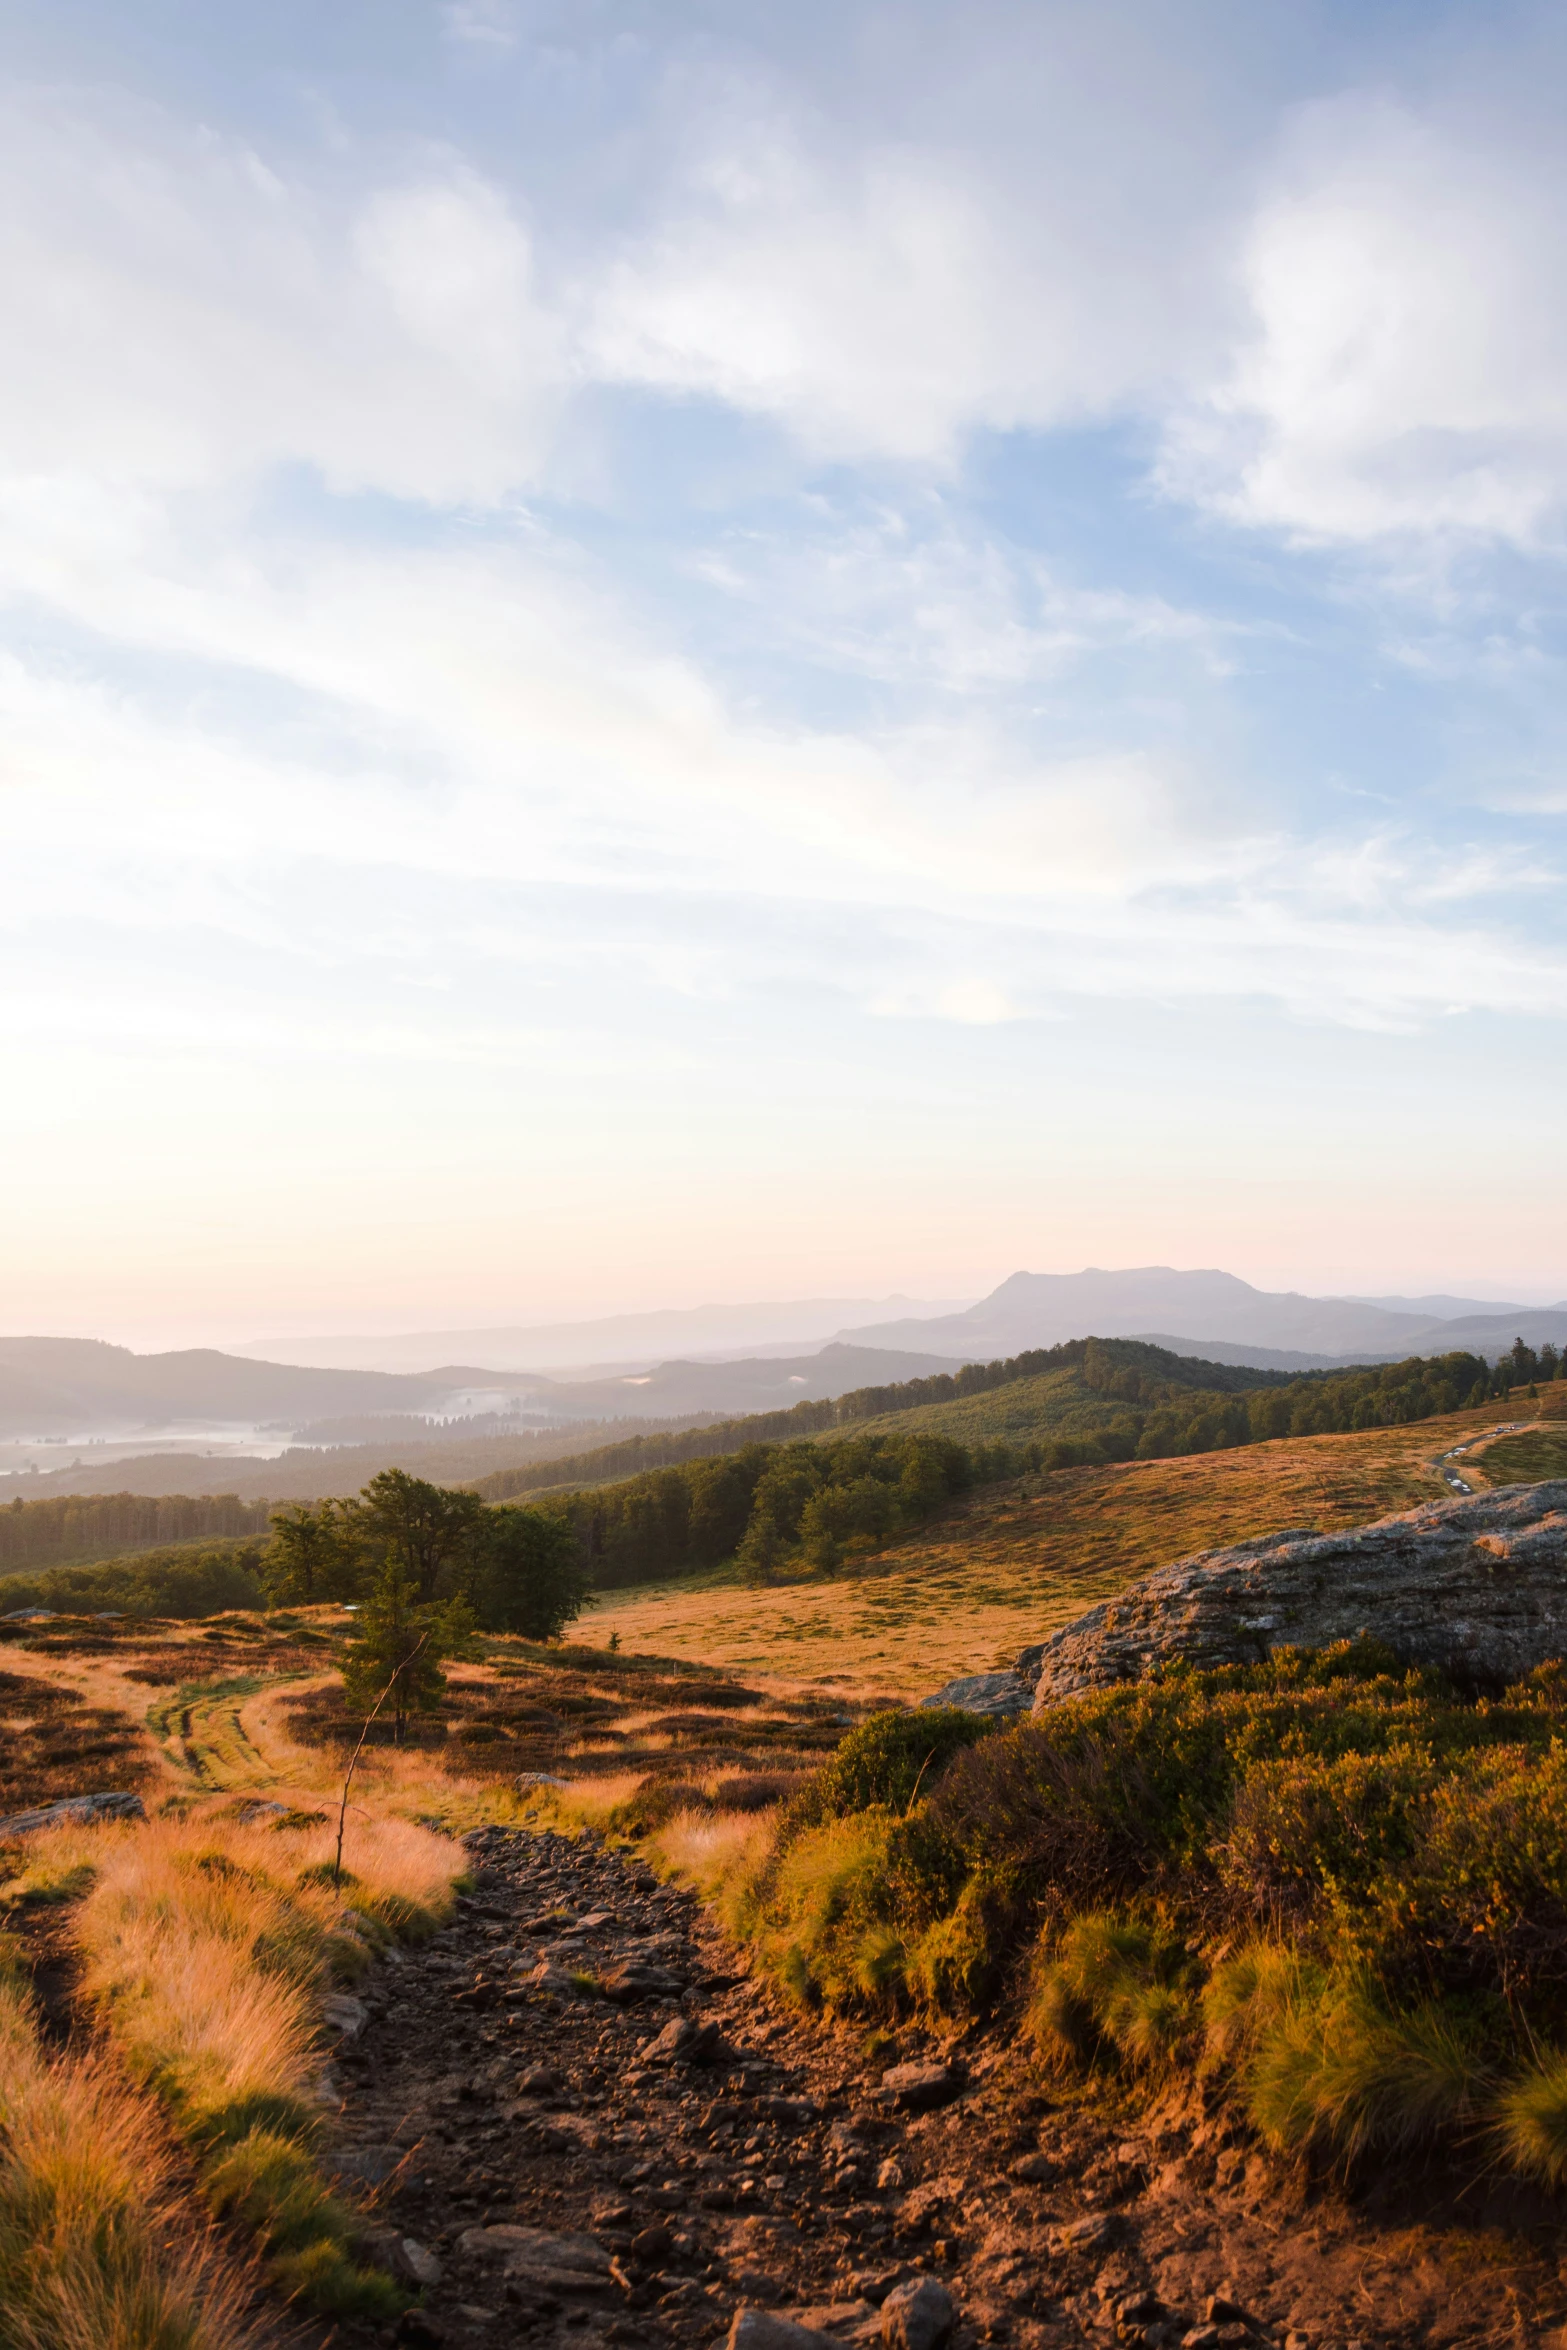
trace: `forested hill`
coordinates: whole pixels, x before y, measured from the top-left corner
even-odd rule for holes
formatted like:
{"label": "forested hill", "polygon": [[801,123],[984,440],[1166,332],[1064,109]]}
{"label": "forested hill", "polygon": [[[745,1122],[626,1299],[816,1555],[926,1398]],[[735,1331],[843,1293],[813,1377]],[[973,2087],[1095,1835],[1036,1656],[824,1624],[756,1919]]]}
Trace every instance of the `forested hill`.
{"label": "forested hill", "polygon": [[1088,1443],[1097,1449],[1073,1457],[1118,1458],[1196,1450],[1272,1435],[1308,1433],[1403,1422],[1483,1396],[1496,1384],[1486,1363],[1467,1354],[1359,1370],[1295,1374],[1213,1363],[1134,1340],[1088,1338],[945,1374],[854,1390],[834,1399],[674,1432],[634,1436],[563,1459],[505,1468],[475,1481],[474,1489],[492,1501],[568,1487],[582,1488],[767,1444],[814,1438],[857,1424],[889,1433],[929,1431],[980,1444],[1043,1445]]}

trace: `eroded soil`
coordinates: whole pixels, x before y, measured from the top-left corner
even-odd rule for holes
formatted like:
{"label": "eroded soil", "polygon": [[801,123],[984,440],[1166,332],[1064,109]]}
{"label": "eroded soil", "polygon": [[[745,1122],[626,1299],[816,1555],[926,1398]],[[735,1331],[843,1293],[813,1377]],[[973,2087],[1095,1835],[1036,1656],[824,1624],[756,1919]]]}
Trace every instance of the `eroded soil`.
{"label": "eroded soil", "polygon": [[[1191,2350],[1241,2350],[1265,2338],[1294,2350],[1360,2343],[1529,2343],[1561,2326],[1567,2305],[1555,2265],[1566,2244],[1558,2207],[1501,2184],[1407,2168],[1357,2204],[1276,2167],[1197,2097],[1119,2126],[1102,2111],[1052,2098],[995,2030],[943,2053],[909,2035],[869,2060],[846,2032],[793,2017],[753,1980],[694,1902],[597,1840],[484,1829],[470,1837],[476,1880],[454,1923],[423,1950],[388,1959],[362,1994],[364,2018],[335,2059],[342,2174],[371,2203],[376,2251],[425,2289],[395,2336],[407,2345],[641,2344],[708,2348],[746,2304],[845,2340],[874,2337],[889,2287],[924,2271],[947,2285],[959,2309],[955,2350],[982,2342],[1166,2350],[1198,2332]],[[897,2103],[898,2064],[940,2065],[945,2075]],[[342,2349],[392,2338],[346,2324],[328,2338]]]}

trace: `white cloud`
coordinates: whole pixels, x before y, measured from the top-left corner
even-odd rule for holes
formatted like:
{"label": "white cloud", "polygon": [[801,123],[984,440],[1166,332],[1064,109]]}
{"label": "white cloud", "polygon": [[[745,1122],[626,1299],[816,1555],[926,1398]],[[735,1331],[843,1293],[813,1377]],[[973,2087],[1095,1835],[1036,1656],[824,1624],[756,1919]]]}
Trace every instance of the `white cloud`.
{"label": "white cloud", "polygon": [[68,499],[85,483],[111,484],[116,497],[235,485],[279,465],[315,467],[333,487],[438,501],[500,497],[536,473],[560,376],[556,329],[532,294],[530,238],[496,189],[454,160],[347,199],[274,170],[243,145],[141,113],[105,112],[35,93],[12,99],[0,121],[0,280],[7,311],[8,364],[0,378],[0,446],[10,478],[58,481]]}
{"label": "white cloud", "polygon": [[519,37],[515,8],[507,4],[507,0],[448,0],[442,11],[442,21],[449,38],[459,44],[471,46],[482,51],[510,51],[516,47]]}
{"label": "white cloud", "polygon": [[788,121],[764,112],[738,132],[732,118],[711,132],[700,159],[586,294],[582,334],[586,365],[606,379],[711,397],[777,421],[821,453],[949,463],[975,427],[1049,426],[1122,406],[1171,376],[1191,338],[1191,288],[1180,250],[1190,227],[1181,207],[1146,225],[1146,245],[1109,255],[1086,217],[1093,200],[1083,188],[1018,184],[973,155],[873,142],[845,155],[805,144]]}
{"label": "white cloud", "polygon": [[1240,270],[1250,321],[1225,368],[1172,428],[1164,464],[1165,484],[1242,522],[1309,540],[1365,543],[1388,537],[1479,536],[1528,546],[1558,532],[1567,491],[1567,181],[1555,136],[1544,150],[1525,134],[1515,146],[1443,116],[1352,96],[1308,110],[1294,130],[1244,240]]}

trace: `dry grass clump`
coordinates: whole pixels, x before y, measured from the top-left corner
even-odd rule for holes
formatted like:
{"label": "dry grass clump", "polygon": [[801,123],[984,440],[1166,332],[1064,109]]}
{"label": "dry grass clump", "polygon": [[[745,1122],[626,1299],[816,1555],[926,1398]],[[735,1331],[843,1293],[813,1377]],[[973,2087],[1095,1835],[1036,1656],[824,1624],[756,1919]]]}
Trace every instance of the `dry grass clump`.
{"label": "dry grass clump", "polygon": [[81,1986],[132,2076],[156,2093],[193,2152],[210,2202],[253,2229],[278,2284],[332,2315],[391,2316],[402,2303],[390,2280],[354,2263],[355,2215],[325,2187],[314,2158],[321,2134],[319,1998],[331,1983],[361,1974],[379,1942],[432,1929],[447,1905],[462,1859],[447,1841],[405,1821],[359,1818],[350,1827],[342,1889],[331,1882],[334,1825],[248,1824],[209,1805],[117,1831],[94,1847],[95,1879],[77,1911],[76,1928],[83,1961]]}
{"label": "dry grass clump", "polygon": [[249,2286],[203,2234],[182,2232],[155,2110],[114,2077],[101,2058],[46,2058],[40,2047],[27,1995],[16,1978],[0,1976],[0,2342],[6,2350],[241,2350],[251,2337],[239,2314]]}

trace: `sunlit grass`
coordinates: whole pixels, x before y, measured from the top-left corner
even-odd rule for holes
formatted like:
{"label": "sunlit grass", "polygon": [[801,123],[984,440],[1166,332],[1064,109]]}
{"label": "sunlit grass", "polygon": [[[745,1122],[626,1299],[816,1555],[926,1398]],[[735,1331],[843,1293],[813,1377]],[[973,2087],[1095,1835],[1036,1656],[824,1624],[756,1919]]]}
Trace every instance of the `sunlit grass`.
{"label": "sunlit grass", "polygon": [[14,1977],[0,1979],[0,2341],[9,2350],[240,2350],[251,2337],[240,2316],[250,2285],[203,2232],[183,2225],[154,2106],[116,2079],[101,2057],[49,2059],[40,2048],[29,2000]]}

